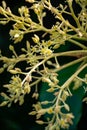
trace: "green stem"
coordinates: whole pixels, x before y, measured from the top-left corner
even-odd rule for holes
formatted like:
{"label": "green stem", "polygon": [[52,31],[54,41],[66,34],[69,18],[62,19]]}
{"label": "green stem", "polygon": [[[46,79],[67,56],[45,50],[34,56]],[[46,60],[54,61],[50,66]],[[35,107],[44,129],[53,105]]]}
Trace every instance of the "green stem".
{"label": "green stem", "polygon": [[66,87],[69,86],[69,85],[76,76],[86,67],[87,67],[87,64],[84,65],[75,72],[67,81],[63,84],[61,88],[62,90]]}
{"label": "green stem", "polygon": [[85,65],[78,69],[66,82],[62,85],[60,90],[58,96],[56,103],[57,106],[59,102],[60,101],[63,90],[67,87],[69,87],[70,84],[77,75],[86,67],[87,67],[87,64],[85,64]]}
{"label": "green stem", "polygon": [[[55,57],[56,56],[70,56],[70,53],[72,57],[73,53],[75,55],[78,54],[79,51],[82,55],[82,51],[84,55],[84,51],[85,52],[87,56],[87,49],[86,51],[84,50],[80,51],[82,50],[78,51],[72,51],[59,53],[56,53],[50,56],[45,59],[44,59],[33,67],[27,74],[23,81],[22,80],[22,85],[21,83],[22,87],[25,82],[31,75],[36,69],[37,68],[51,58]],[[75,53],[76,53],[77,54],[75,54]],[[81,58],[81,60],[82,60],[82,59]]]}
{"label": "green stem", "polygon": [[[30,22],[32,23],[27,23],[24,17],[17,16],[11,13],[5,11],[6,16],[7,15],[6,19],[10,20],[8,21],[13,21],[17,23],[21,23],[28,27],[29,27],[29,29],[27,29],[27,32],[25,29],[24,34],[27,33],[35,32],[40,31],[44,31],[50,33],[51,31],[51,29],[48,29],[38,23],[37,23],[33,21]],[[34,26],[36,28],[30,29],[30,25],[32,28]]]}
{"label": "green stem", "polygon": [[63,69],[73,65],[85,60],[86,58],[87,60],[87,56],[81,58],[68,63],[62,66],[61,66],[53,71],[53,72],[57,72]]}
{"label": "green stem", "polygon": [[48,9],[48,10],[52,10],[50,11],[56,15],[56,19],[57,18],[62,22],[64,22],[66,26],[70,27],[72,29],[76,32],[77,32],[77,29],[73,26],[66,20],[64,18],[62,15],[63,14],[59,12],[58,9],[57,9],[51,5],[52,4],[46,1],[45,2],[46,6],[44,7]]}
{"label": "green stem", "polygon": [[55,53],[51,56],[50,57],[49,59],[56,56],[58,57],[61,56],[72,56],[76,57],[81,56],[87,56],[87,50],[76,50],[74,51],[69,51],[57,53]]}
{"label": "green stem", "polygon": [[74,19],[76,23],[78,28],[80,28],[81,27],[79,21],[74,12],[72,5],[72,0],[67,0],[69,7],[69,8],[71,12],[71,14]]}
{"label": "green stem", "polygon": [[68,39],[69,42],[71,42],[76,45],[82,48],[83,49],[87,49],[87,47],[79,42],[75,40],[71,39]]}
{"label": "green stem", "polygon": [[87,38],[83,37],[74,36],[73,39],[82,41],[86,41],[87,43]]}
{"label": "green stem", "polygon": [[67,26],[77,33],[77,28],[72,25],[71,25],[69,21],[65,19],[64,18],[60,12],[58,12],[58,10],[53,7],[51,7],[51,11],[56,15],[56,19],[57,18],[62,22],[64,22],[66,26]]}
{"label": "green stem", "polygon": [[41,81],[42,78],[39,78],[39,79],[30,84],[30,88],[31,87],[37,84]]}

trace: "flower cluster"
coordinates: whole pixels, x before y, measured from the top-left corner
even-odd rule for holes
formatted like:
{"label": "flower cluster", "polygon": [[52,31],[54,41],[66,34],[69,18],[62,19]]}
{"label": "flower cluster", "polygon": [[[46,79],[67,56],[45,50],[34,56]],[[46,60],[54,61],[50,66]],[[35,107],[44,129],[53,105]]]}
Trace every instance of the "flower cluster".
{"label": "flower cluster", "polygon": [[[0,105],[1,107],[6,105],[11,106],[12,102],[19,102],[19,106],[23,104],[25,95],[31,93],[31,87],[34,86],[34,92],[31,97],[38,100],[36,104],[33,104],[33,110],[28,115],[36,115],[36,122],[39,124],[46,124],[46,130],[53,130],[68,129],[71,124],[72,126],[74,116],[67,101],[67,99],[73,95],[72,90],[74,91],[81,87],[87,84],[87,74],[85,70],[87,67],[87,44],[86,46],[87,38],[87,10],[86,8],[87,4],[87,0],[65,0],[65,4],[59,4],[57,8],[53,6],[51,0],[42,0],[38,1],[34,0],[24,0],[29,3],[30,7],[23,6],[18,9],[18,16],[12,13],[11,9],[7,6],[5,1],[2,1],[2,6],[0,6],[0,15],[4,17],[0,17],[0,24],[6,24],[11,21],[13,21],[12,28],[9,33],[12,40],[16,43],[22,42],[22,40],[26,34],[30,34],[31,37],[26,40],[26,44],[21,48],[20,53],[22,54],[17,54],[15,47],[17,45],[10,45],[8,49],[12,52],[12,56],[10,58],[2,55],[0,50],[0,61],[2,61],[2,66],[0,69],[0,74],[5,70],[12,75],[9,84],[3,86],[8,89],[6,93],[2,92],[0,96],[4,97],[4,101]],[[38,90],[39,86],[39,83],[41,83],[43,88],[47,84],[46,93],[52,94],[53,98],[52,100],[48,100],[40,101],[38,97],[40,94]],[[46,15],[47,11],[51,13],[56,21],[54,25],[48,29],[44,24],[44,17],[48,19]],[[60,72],[64,69],[75,66],[73,65],[78,65],[70,76],[66,76],[63,82],[61,80],[61,76]],[[73,2],[76,2],[78,6],[81,6],[81,9],[77,15],[73,8]],[[26,64],[25,70],[17,65],[22,62]],[[68,47],[67,50],[67,44],[74,45],[77,50],[72,49]],[[44,121],[41,120],[41,116],[48,115],[47,119]],[[72,23],[70,19],[68,19],[69,16],[75,21],[75,27]],[[36,19],[32,18],[32,13],[34,14]],[[71,60],[68,61],[66,57],[67,57]],[[83,101],[87,101],[86,97]],[[66,50],[63,48],[66,47]],[[81,73],[84,71],[84,74]]]}
{"label": "flower cluster", "polygon": [[[0,106],[8,105],[9,108],[14,100],[14,104],[15,103],[18,101],[19,101],[19,105],[22,105],[24,101],[24,96],[27,92],[27,95],[30,91],[30,87],[28,82],[26,82],[22,85],[24,86],[21,86],[21,82],[22,82],[20,78],[18,77],[20,76],[13,76],[10,82],[9,83],[11,84],[7,84],[3,86],[9,89],[8,92],[9,93],[11,94],[9,96],[4,93],[1,93],[2,97],[3,95],[5,99],[5,101],[0,104]],[[14,69],[13,72],[14,74]]]}

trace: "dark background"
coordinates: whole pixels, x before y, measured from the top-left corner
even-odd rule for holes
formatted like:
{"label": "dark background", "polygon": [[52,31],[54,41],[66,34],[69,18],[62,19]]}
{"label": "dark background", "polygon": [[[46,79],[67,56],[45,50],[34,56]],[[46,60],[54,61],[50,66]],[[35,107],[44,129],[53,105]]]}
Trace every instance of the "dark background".
{"label": "dark background", "polygon": [[[20,106],[17,104],[11,104],[13,105],[9,108],[5,107],[0,108],[0,130],[44,130],[44,126],[37,125],[35,122],[35,117],[33,116],[29,116],[28,114],[32,109],[32,105],[35,101],[35,100],[31,98],[31,94],[25,96],[25,101],[23,105],[21,106]],[[0,50],[2,50],[2,54],[8,56],[12,55],[9,53],[8,46],[14,41],[8,40],[10,39],[9,32],[10,28],[12,28],[11,23],[10,23],[5,26],[0,25]],[[86,126],[87,118],[87,106],[84,102],[83,104],[82,111],[82,116],[78,124],[78,129],[76,130],[87,130],[87,124]],[[25,1],[23,0],[4,0],[6,1],[8,6],[10,6],[11,10],[16,14],[17,14],[17,10],[21,5],[25,5]],[[2,86],[3,84],[8,83],[10,75],[9,75],[5,72],[2,74],[0,74],[0,92],[5,90],[4,89]],[[55,20],[52,19],[50,12],[47,13],[47,17],[44,21],[44,25],[49,28],[55,23]],[[57,6],[59,4],[58,0],[54,0],[52,2],[54,6]],[[74,3],[74,8],[77,8],[76,12],[81,9],[75,4]],[[18,52],[20,49],[20,45],[18,45],[17,50]],[[2,66],[2,62],[0,60],[0,66]],[[1,97],[0,96],[0,101],[4,100]],[[73,47],[72,45],[68,47],[70,47],[70,48],[74,48]],[[63,3],[63,0],[60,1]],[[55,3],[53,2],[55,1]],[[1,5],[1,1],[0,3]],[[69,17],[68,19],[70,19]],[[28,5],[29,7],[29,4]]]}

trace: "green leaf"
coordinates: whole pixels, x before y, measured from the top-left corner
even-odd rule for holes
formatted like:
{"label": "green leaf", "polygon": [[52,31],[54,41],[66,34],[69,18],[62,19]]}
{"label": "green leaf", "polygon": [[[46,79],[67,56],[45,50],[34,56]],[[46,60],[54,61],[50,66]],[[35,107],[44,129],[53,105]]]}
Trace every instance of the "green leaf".
{"label": "green leaf", "polygon": [[[85,92],[84,94],[84,90],[83,87],[81,87],[74,91],[72,88],[72,83],[71,85],[71,91],[73,96],[69,97],[67,100],[67,102],[70,107],[70,112],[72,112],[75,117],[73,120],[73,125],[70,126],[69,130],[76,130],[77,125],[80,119],[82,113],[81,108],[82,110],[82,97],[83,99]],[[80,64],[75,64],[77,65],[74,65],[65,69],[60,71],[58,74],[59,75],[58,78],[60,82],[60,85],[62,85],[75,71],[79,65]],[[49,87],[47,83],[42,83],[41,86],[40,92],[40,96],[39,100],[42,101],[46,100],[49,101],[53,100],[54,96],[53,94],[46,91]],[[46,119],[48,115],[47,114],[43,117]],[[80,74],[83,75],[84,75],[85,72],[84,72],[82,73]],[[47,107],[49,106],[44,106]]]}

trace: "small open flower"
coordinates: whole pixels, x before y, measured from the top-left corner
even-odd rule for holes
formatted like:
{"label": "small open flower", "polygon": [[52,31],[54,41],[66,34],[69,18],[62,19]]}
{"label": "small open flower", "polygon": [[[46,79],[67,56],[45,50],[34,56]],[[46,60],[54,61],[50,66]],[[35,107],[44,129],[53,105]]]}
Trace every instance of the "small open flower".
{"label": "small open flower", "polygon": [[17,30],[10,30],[10,35],[11,37],[14,41],[14,43],[20,42],[23,38],[23,31]]}

